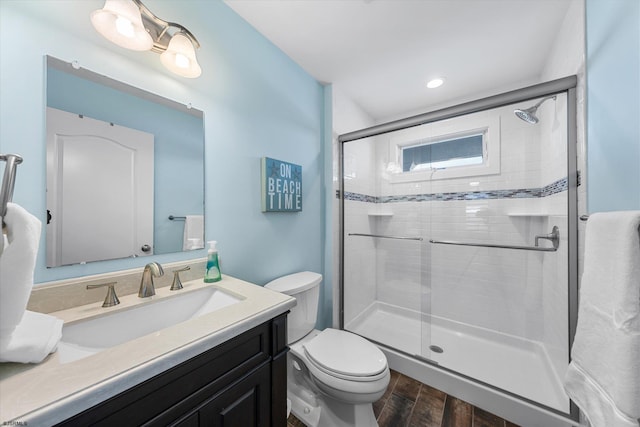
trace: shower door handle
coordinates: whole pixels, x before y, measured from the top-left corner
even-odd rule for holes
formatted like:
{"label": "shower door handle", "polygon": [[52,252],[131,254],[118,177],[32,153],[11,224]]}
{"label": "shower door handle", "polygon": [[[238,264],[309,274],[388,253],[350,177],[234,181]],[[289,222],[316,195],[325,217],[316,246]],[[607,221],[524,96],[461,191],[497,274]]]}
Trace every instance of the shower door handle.
{"label": "shower door handle", "polygon": [[535,247],[539,247],[539,240],[541,239],[545,239],[551,241],[554,249],[557,249],[559,245],[559,230],[557,226],[553,226],[552,231],[551,233],[544,235],[537,235],[535,238]]}

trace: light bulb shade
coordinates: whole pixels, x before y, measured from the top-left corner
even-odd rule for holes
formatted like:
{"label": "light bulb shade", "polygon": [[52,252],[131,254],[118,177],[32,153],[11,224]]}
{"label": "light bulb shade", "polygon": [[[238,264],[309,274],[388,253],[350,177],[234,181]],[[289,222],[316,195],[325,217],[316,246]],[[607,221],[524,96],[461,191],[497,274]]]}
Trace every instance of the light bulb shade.
{"label": "light bulb shade", "polygon": [[183,32],[178,32],[173,35],[165,52],[161,53],[161,61],[164,66],[172,72],[181,76],[189,78],[195,78],[201,75],[202,71],[197,61],[194,45],[188,37]]}
{"label": "light bulb shade", "polygon": [[150,50],[153,46],[153,40],[143,25],[142,18],[138,6],[130,0],[106,0],[104,7],[91,13],[91,21],[96,30],[103,36],[112,42],[122,47],[133,50],[140,51]]}

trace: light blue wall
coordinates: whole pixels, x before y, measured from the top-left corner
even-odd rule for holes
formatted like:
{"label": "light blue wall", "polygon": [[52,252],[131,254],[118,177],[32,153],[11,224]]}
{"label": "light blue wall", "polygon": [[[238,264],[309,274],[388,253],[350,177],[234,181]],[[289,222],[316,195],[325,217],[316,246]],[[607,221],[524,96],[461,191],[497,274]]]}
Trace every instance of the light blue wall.
{"label": "light blue wall", "polygon": [[587,65],[587,147],[587,199],[589,212],[640,209],[640,0],[586,0]]}
{"label": "light blue wall", "polygon": [[168,219],[169,215],[179,216],[204,214],[204,173],[203,169],[204,141],[204,132],[202,119],[191,114],[149,101],[50,67],[48,66],[46,80],[46,104],[50,107],[149,133],[154,135],[154,186],[155,190],[154,205],[154,234],[153,238],[154,254],[182,252],[184,221],[172,221]]}
{"label": "light blue wall", "polygon": [[[0,1],[0,151],[21,154],[25,160],[18,171],[14,200],[43,220],[45,211],[44,84],[44,55],[50,55],[69,62],[75,60],[83,67],[202,110],[205,118],[205,186],[206,238],[218,240],[223,272],[261,285],[281,275],[303,270],[323,273],[325,160],[324,139],[324,96],[322,86],[221,2],[189,0],[174,2],[149,0],[144,3],[159,16],[185,25],[198,37],[202,47],[197,54],[204,75],[192,81],[172,75],[161,66],[157,53],[125,51],[99,36],[90,24],[89,13],[105,4],[97,0],[58,1],[52,0]],[[299,213],[262,213],[260,206],[260,159],[263,155],[303,166],[303,211]],[[50,269],[44,267],[44,240],[41,241],[35,277],[37,283],[63,278],[143,266],[149,259],[111,261]],[[153,256],[154,260],[162,262],[205,256],[204,250],[193,253]],[[330,289],[331,281],[326,275],[324,285]]]}

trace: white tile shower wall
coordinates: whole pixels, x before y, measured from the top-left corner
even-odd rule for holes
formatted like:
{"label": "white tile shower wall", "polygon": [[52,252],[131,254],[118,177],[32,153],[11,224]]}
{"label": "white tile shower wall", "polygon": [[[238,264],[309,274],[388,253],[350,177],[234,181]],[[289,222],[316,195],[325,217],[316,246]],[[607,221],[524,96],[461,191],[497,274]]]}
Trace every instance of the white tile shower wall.
{"label": "white tile shower wall", "polygon": [[372,234],[374,230],[371,226],[368,214],[374,204],[363,202],[346,200],[344,222],[345,226],[344,249],[344,320],[346,325],[371,304],[376,299],[376,250],[374,238],[361,236],[349,236],[350,233]]}
{"label": "white tile shower wall", "polygon": [[567,147],[567,98],[566,94],[558,94],[555,101],[549,100],[542,104],[539,109],[537,114],[540,120],[535,126],[539,128],[540,136],[538,143],[542,168],[541,173],[542,186],[566,177]]}
{"label": "white tile shower wall", "polygon": [[[542,296],[542,301],[544,328],[541,340],[554,368],[555,373],[560,380],[564,377],[569,359],[569,333],[567,325],[568,319],[568,282],[563,278],[568,278],[568,225],[567,214],[561,215],[551,215],[545,220],[548,231],[555,225],[559,228],[560,242],[557,252],[545,254],[543,265]],[[567,200],[567,192],[562,192],[545,198],[545,203],[549,204],[549,210],[553,212],[559,212],[563,205],[566,210]]]}
{"label": "white tile shower wall", "polygon": [[421,312],[425,312],[429,288],[426,278],[428,272],[429,260],[427,234],[425,229],[428,217],[425,213],[423,204],[412,202],[391,203],[388,210],[393,216],[380,216],[375,219],[374,228],[377,234],[394,237],[421,238],[423,240],[395,239],[377,239],[377,276],[378,280],[377,297],[379,301]]}
{"label": "white tile shower wall", "polygon": [[542,298],[542,266],[543,254],[503,249],[469,248],[429,244],[428,239],[454,240],[521,245],[533,245],[535,235],[548,233],[546,219],[540,216],[506,216],[511,209],[521,212],[526,211],[532,199],[490,200],[389,203],[387,209],[393,216],[368,218],[374,234],[424,238],[421,242],[414,241],[375,239],[376,255],[377,299],[386,303],[424,312],[431,301],[432,313],[450,319],[476,325],[527,338],[540,340],[544,334]]}
{"label": "white tile shower wall", "polygon": [[[433,314],[540,341],[544,335],[542,269],[543,255],[512,250],[432,246],[427,243],[421,253],[426,254],[430,250],[430,293]],[[422,232],[426,243],[429,238],[519,245],[533,245],[535,235],[548,233],[545,217],[525,214],[553,213],[566,215],[566,206],[545,202],[543,198],[388,203],[395,215],[384,220],[379,230],[399,235],[411,235]],[[543,150],[540,140],[540,128],[517,119],[513,113],[513,106],[496,109],[495,113],[500,114],[501,132],[501,174],[466,178],[395,184],[389,182],[385,165],[390,161],[389,135],[376,137],[378,165],[382,177],[377,195],[384,196],[527,188],[539,188],[549,184],[542,176],[548,165],[541,163]],[[378,257],[379,275],[378,298],[383,301],[413,309],[425,302],[416,298],[417,281],[427,281],[416,272],[419,268],[413,256],[403,253],[396,243],[396,253],[406,256],[392,256],[386,251]],[[562,113],[553,119],[553,129],[566,129]],[[389,284],[408,277],[410,282],[405,286]],[[387,278],[383,288],[380,280],[383,276]],[[551,145],[553,134],[545,144]],[[415,218],[416,212],[421,212],[420,218]],[[564,166],[556,173],[562,175]]]}
{"label": "white tile shower wall", "polygon": [[[433,313],[446,318],[526,338],[529,335],[541,335],[542,325],[533,323],[527,319],[539,319],[541,268],[541,258],[529,252],[509,249],[434,245],[431,254]],[[529,200],[517,199],[512,200],[492,199],[493,200],[432,202],[432,238],[438,240],[449,240],[511,245],[531,245],[534,236],[543,229],[538,217],[508,216],[509,210],[528,204]]]}

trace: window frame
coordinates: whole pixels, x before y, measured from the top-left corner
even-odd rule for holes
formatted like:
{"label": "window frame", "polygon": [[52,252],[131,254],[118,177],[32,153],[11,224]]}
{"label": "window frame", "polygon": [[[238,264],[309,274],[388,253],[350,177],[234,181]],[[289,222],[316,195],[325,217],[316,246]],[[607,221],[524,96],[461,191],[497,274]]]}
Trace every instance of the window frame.
{"label": "window frame", "polygon": [[[430,123],[398,132],[389,141],[389,159],[397,166],[394,172],[387,169],[390,183],[397,183],[423,181],[491,175],[500,173],[500,118],[474,114],[470,116],[450,119],[439,122]],[[402,172],[402,149],[414,146],[435,143],[479,134],[483,134],[483,160],[482,164],[453,166],[447,168],[415,170],[406,172]]]}
{"label": "window frame", "polygon": [[[431,167],[427,170],[436,169],[446,169],[456,167],[463,167],[474,166],[485,163],[486,155],[486,131],[474,132],[466,133],[445,139],[437,138],[433,140],[421,140],[409,145],[401,144],[398,147],[400,153],[399,162],[402,168],[402,173],[424,170],[428,168],[422,168],[408,171],[404,170],[405,164],[405,159],[406,151],[410,149],[416,149],[421,147],[434,146],[438,144],[450,143],[468,138],[477,137],[481,137],[481,149],[480,162],[469,164],[462,164],[436,168]],[[460,157],[454,157],[439,161],[444,162],[459,159],[476,159],[477,156],[473,157],[468,157],[464,158]],[[418,167],[426,163],[422,163],[415,166]],[[433,165],[433,160],[428,164]]]}

